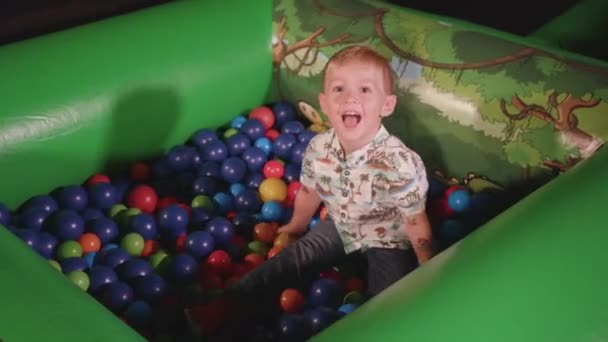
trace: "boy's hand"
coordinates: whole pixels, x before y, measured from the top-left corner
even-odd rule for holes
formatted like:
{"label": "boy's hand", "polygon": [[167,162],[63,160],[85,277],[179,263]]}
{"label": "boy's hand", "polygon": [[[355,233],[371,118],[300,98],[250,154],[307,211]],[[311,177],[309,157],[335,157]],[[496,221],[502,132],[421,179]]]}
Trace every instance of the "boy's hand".
{"label": "boy's hand", "polygon": [[302,233],[306,232],[307,228],[306,226],[297,225],[293,224],[291,222],[281,227],[277,230],[277,234],[284,233],[292,234],[297,235],[304,234]]}

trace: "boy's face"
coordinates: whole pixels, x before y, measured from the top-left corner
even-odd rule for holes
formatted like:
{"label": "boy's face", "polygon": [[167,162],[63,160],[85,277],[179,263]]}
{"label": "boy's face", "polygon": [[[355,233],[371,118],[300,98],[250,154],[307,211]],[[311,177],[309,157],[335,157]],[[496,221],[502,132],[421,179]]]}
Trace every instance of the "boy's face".
{"label": "boy's face", "polygon": [[391,114],[396,106],[396,96],[388,92],[385,88],[382,70],[370,63],[354,62],[350,62],[340,65],[330,65],[326,72],[323,92],[319,96],[320,107],[327,115],[332,126],[346,153],[349,153],[366,145],[372,141],[379,129],[382,118]]}

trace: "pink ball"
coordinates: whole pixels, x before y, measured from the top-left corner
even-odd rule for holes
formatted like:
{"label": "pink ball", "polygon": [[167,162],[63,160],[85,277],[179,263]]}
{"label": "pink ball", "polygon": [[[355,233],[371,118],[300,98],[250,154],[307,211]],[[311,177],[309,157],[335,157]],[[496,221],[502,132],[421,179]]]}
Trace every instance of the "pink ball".
{"label": "pink ball", "polygon": [[249,119],[256,119],[260,121],[263,125],[266,130],[270,129],[275,123],[275,118],[274,114],[271,109],[265,106],[261,106],[252,110],[249,115]]}

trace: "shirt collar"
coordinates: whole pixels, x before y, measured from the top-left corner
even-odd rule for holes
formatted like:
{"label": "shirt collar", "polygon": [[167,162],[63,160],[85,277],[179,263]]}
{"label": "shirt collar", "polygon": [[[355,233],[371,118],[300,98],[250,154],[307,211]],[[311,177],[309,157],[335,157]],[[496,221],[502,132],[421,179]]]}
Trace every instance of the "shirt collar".
{"label": "shirt collar", "polygon": [[383,124],[381,124],[380,128],[370,143],[354,151],[349,155],[345,158],[344,152],[334,131],[332,133],[331,143],[332,145],[332,149],[337,152],[337,157],[340,162],[346,162],[355,166],[367,161],[368,151],[379,144],[385,141],[390,135],[390,134]]}

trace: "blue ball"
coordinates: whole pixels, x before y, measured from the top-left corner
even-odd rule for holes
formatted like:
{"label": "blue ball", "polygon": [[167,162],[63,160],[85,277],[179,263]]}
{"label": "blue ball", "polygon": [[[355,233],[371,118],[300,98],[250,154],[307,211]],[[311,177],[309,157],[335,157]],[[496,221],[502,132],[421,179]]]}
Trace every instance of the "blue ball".
{"label": "blue ball", "polygon": [[92,233],[96,234],[100,240],[103,246],[104,245],[114,240],[118,237],[120,233],[119,228],[116,222],[108,217],[103,216],[98,218],[87,223],[87,230]]}
{"label": "blue ball", "polygon": [[167,165],[175,172],[182,172],[187,170],[191,168],[195,150],[183,145],[177,145],[170,148],[167,152],[165,156],[167,161]]}
{"label": "blue ball", "polygon": [[39,239],[39,232],[38,230],[30,229],[15,229],[11,231],[18,237],[27,245],[31,248],[31,249],[36,250],[38,249]]}
{"label": "blue ball", "polygon": [[221,175],[224,180],[229,183],[236,183],[241,181],[244,177],[246,173],[247,167],[244,161],[239,157],[229,157],[222,162],[221,169]]}
{"label": "blue ball", "polygon": [[211,214],[208,209],[207,209],[203,207],[196,207],[191,209],[190,220],[190,226],[197,228],[202,226],[203,225],[211,218]]}
{"label": "blue ball", "polygon": [[226,143],[228,150],[230,156],[238,156],[242,154],[245,150],[251,146],[251,141],[248,136],[242,133],[237,133],[227,138]]}
{"label": "blue ball", "polygon": [[233,227],[233,232],[242,236],[251,241],[253,233],[253,229],[255,222],[251,216],[251,215],[245,212],[238,212],[233,218],[231,222]]}
{"label": "blue ball", "polygon": [[223,141],[219,140],[215,140],[210,142],[204,146],[202,156],[204,161],[222,161],[227,158],[229,154],[227,145]]}
{"label": "blue ball", "polygon": [[448,204],[450,208],[456,212],[464,212],[470,208],[470,193],[466,190],[456,190],[451,193],[448,197]]}
{"label": "blue ball", "polygon": [[152,308],[147,302],[140,300],[129,303],[123,314],[126,321],[132,326],[137,328],[146,326],[151,319],[152,315]]}
{"label": "blue ball", "polygon": [[0,202],[0,225],[4,225],[5,226],[9,225],[9,224],[11,220],[11,213],[7,206],[3,203]]}
{"label": "blue ball", "polygon": [[94,267],[97,254],[96,252],[90,252],[85,254],[84,254],[83,258],[84,258],[87,264],[88,268]]}
{"label": "blue ball", "polygon": [[98,265],[90,268],[89,275],[89,280],[90,284],[89,286],[89,290],[92,294],[96,294],[105,286],[112,283],[118,281],[118,276],[114,269],[108,266]]}
{"label": "blue ball", "polygon": [[243,124],[247,121],[247,118],[241,115],[236,117],[231,120],[230,127],[238,130],[239,129],[241,128]]}
{"label": "blue ball", "polygon": [[141,258],[135,257],[137,258],[132,258],[126,261],[117,267],[118,272],[121,280],[129,283],[133,280],[138,277],[142,277],[153,273],[153,268],[151,264],[147,261]]}
{"label": "blue ball", "polygon": [[302,163],[303,158],[307,148],[308,143],[304,143],[300,142],[295,145],[291,150],[291,154],[289,158],[290,161],[294,164],[301,165]]}
{"label": "blue ball", "polygon": [[290,134],[281,134],[274,140],[273,145],[273,151],[277,157],[285,159],[289,159],[292,147],[294,147],[297,141],[294,135]]}
{"label": "blue ball", "polygon": [[265,178],[263,174],[259,172],[252,172],[254,173],[249,173],[245,178],[244,184],[248,187],[255,189],[258,189],[260,185],[264,180]]}
{"label": "blue ball", "polygon": [[168,271],[171,278],[175,281],[182,283],[188,282],[194,279],[198,269],[198,263],[194,257],[188,254],[184,253],[178,253],[171,258],[168,264]]}
{"label": "blue ball", "polygon": [[53,231],[56,236],[62,241],[69,240],[77,240],[84,232],[85,224],[84,220],[76,211],[72,210],[61,210],[54,214],[53,215]]}
{"label": "blue ball", "polygon": [[227,193],[223,192],[217,192],[212,198],[215,207],[219,212],[221,214],[225,214],[233,210],[234,206],[233,199],[231,195]]}
{"label": "blue ball", "polygon": [[201,176],[208,176],[214,178],[220,178],[220,168],[221,164],[219,162],[215,161],[206,161],[201,164],[201,165],[198,171],[198,175]]}
{"label": "blue ball", "polygon": [[267,221],[279,221],[282,217],[283,209],[279,202],[273,201],[266,201],[262,206],[261,210],[262,218]]}
{"label": "blue ball", "polygon": [[331,308],[327,307],[316,307],[305,313],[305,316],[312,331],[313,335],[317,334],[325,329],[335,322],[341,318],[340,314],[335,310]]}
{"label": "blue ball", "polygon": [[121,312],[128,304],[132,302],[134,297],[133,290],[127,283],[121,281],[117,281],[111,283],[106,286],[102,299],[102,303],[110,310],[116,313]]}
{"label": "blue ball", "polygon": [[[241,157],[246,162],[247,168],[250,172],[257,172],[261,170],[268,159],[267,157],[269,153],[267,153],[263,150],[257,146],[253,146],[246,149],[243,153]],[[271,148],[271,145],[268,146]]]}
{"label": "blue ball", "polygon": [[46,231],[42,231],[38,234],[37,249],[38,253],[46,259],[50,259],[54,254],[55,250],[59,243],[58,239],[53,235]]}
{"label": "blue ball", "polygon": [[88,205],[88,197],[87,192],[82,186],[78,185],[71,185],[60,188],[57,193],[57,201],[60,208],[65,209],[71,210],[78,211],[85,209]]}
{"label": "blue ball", "polygon": [[109,209],[114,205],[119,202],[116,189],[112,184],[106,183],[98,183],[88,189],[89,205],[90,207],[100,209]]}
{"label": "blue ball", "polygon": [[205,231],[196,231],[189,234],[188,235],[186,240],[185,247],[186,252],[199,259],[207,256],[214,250],[215,246],[215,241],[213,237],[209,232]]}
{"label": "blue ball", "polygon": [[283,178],[289,183],[290,183],[294,181],[299,181],[301,173],[301,164],[289,163],[284,167],[284,173]]}
{"label": "blue ball", "polygon": [[28,208],[36,207],[41,208],[51,214],[59,209],[59,205],[53,197],[49,195],[37,195],[28,200],[25,205],[23,209]]}
{"label": "blue ball", "polygon": [[141,277],[135,279],[133,287],[136,295],[140,298],[148,302],[153,303],[159,302],[164,296],[167,290],[167,284],[165,280],[159,275],[155,273],[152,273],[145,276]]}
{"label": "blue ball", "polygon": [[205,226],[206,231],[210,233],[213,237],[215,242],[218,244],[225,244],[229,242],[232,238],[234,233],[232,225],[230,221],[223,217],[219,216],[214,218],[207,222]]}
{"label": "blue ball", "polygon": [[256,147],[263,151],[267,158],[272,154],[272,145],[273,145],[271,140],[265,137],[261,137],[257,139],[256,139],[254,143],[254,147]]}
{"label": "blue ball", "polygon": [[97,255],[100,260],[99,265],[104,265],[110,267],[114,269],[123,263],[131,259],[131,255],[122,248],[116,247],[118,248],[114,248],[104,251],[102,251]]}
{"label": "blue ball", "polygon": [[131,179],[125,175],[118,175],[113,178],[112,183],[116,191],[116,197],[119,203],[125,200],[125,196],[127,192],[131,187],[133,183]]}
{"label": "blue ball", "polygon": [[166,207],[158,211],[157,216],[157,226],[160,232],[167,235],[171,237],[177,237],[181,235],[186,232],[188,226],[189,220],[188,214],[183,208],[176,204],[171,204]]}
{"label": "blue ball", "polygon": [[44,208],[40,207],[28,207],[21,212],[19,216],[19,222],[21,227],[27,229],[35,229],[37,230],[42,229],[46,220],[50,215]]}
{"label": "blue ball", "polygon": [[275,116],[275,127],[281,128],[283,124],[296,118],[296,112],[294,107],[289,102],[285,101],[281,101],[273,104],[272,110]]}
{"label": "blue ball", "polygon": [[343,291],[340,286],[335,280],[328,278],[321,278],[315,281],[314,281],[310,289],[309,297],[310,303],[312,307],[325,307],[338,308],[342,301],[343,297]]}
{"label": "blue ball", "polygon": [[210,142],[214,141],[219,139],[216,132],[214,130],[206,128],[202,128],[204,129],[197,130],[192,136],[190,140],[192,144],[200,149],[201,149]]}
{"label": "blue ball", "polygon": [[217,180],[210,176],[203,175],[199,175],[192,183],[192,191],[194,195],[203,195],[212,196],[216,192],[217,186]]}
{"label": "blue ball", "polygon": [[283,314],[279,320],[279,333],[281,340],[288,341],[302,341],[306,340],[309,336],[308,329],[308,325],[306,320],[303,316],[294,314]]}
{"label": "blue ball", "polygon": [[347,314],[351,313],[356,310],[358,306],[354,304],[350,303],[349,303],[341,305],[338,309],[338,311],[343,312],[341,313]]}
{"label": "blue ball", "polygon": [[309,229],[313,229],[316,225],[320,223],[320,219],[319,215],[315,215],[311,220],[308,225]]}
{"label": "blue ball", "polygon": [[155,218],[150,214],[144,213],[140,213],[130,218],[129,223],[129,227],[131,231],[139,234],[146,240],[151,240],[156,238],[158,234],[156,222]]}
{"label": "blue ball", "polygon": [[64,274],[69,274],[70,272],[77,271],[84,271],[88,269],[88,264],[86,260],[84,258],[80,257],[71,257],[61,260],[60,263],[61,267]]}
{"label": "blue ball", "polygon": [[305,129],[304,125],[300,122],[295,120],[291,120],[286,122],[281,126],[281,133],[284,134],[289,134],[296,135],[296,136],[303,132]]}
{"label": "blue ball", "polygon": [[262,204],[262,201],[258,192],[251,188],[247,188],[242,191],[237,195],[235,197],[234,202],[236,210],[240,212],[253,213],[257,212],[260,208]]}
{"label": "blue ball", "polygon": [[102,210],[95,208],[87,208],[80,212],[81,217],[85,220],[85,223],[88,223],[89,221],[93,221],[102,217],[104,217],[104,214]]}
{"label": "blue ball", "polygon": [[243,192],[246,188],[243,184],[239,183],[234,183],[230,185],[230,189],[229,189],[232,196],[235,197],[239,194]]}
{"label": "blue ball", "polygon": [[307,129],[303,131],[298,135],[298,142],[307,144],[308,145],[310,141],[314,138],[317,133],[314,132],[310,130]]}
{"label": "blue ball", "polygon": [[242,126],[240,130],[242,132],[248,136],[252,141],[254,141],[264,136],[265,132],[265,128],[261,122],[259,120],[255,119],[248,119]]}

